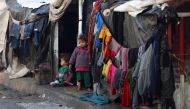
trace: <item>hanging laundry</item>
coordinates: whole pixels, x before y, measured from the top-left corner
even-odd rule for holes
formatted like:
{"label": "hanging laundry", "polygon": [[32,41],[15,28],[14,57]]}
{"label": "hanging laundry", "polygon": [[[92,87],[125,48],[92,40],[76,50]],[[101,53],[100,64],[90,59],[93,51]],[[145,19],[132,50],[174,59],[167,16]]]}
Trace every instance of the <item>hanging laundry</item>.
{"label": "hanging laundry", "polygon": [[135,66],[136,63],[138,58],[138,49],[140,48],[131,48],[130,50],[129,48],[128,57],[128,68],[133,68],[131,67]]}
{"label": "hanging laundry", "polygon": [[109,68],[108,75],[108,79],[107,77],[108,81],[109,85],[110,83],[110,90],[112,95],[115,95],[116,94],[116,90],[114,89],[112,85],[113,83],[114,78],[116,71],[117,68],[112,64],[111,64]]}
{"label": "hanging laundry", "polygon": [[144,103],[149,102],[148,99],[149,101],[150,95],[149,89],[150,85],[150,68],[152,53],[152,44],[151,44],[142,56],[140,63],[139,69],[138,80],[138,91],[142,98]]}
{"label": "hanging laundry", "polygon": [[95,44],[97,48],[101,49],[101,45],[102,47],[100,39],[96,37],[99,37],[99,35],[101,31],[103,26],[105,25],[102,17],[100,12],[98,12],[96,16],[96,20],[95,27],[96,31],[95,38]]}
{"label": "hanging laundry", "polygon": [[123,77],[122,79],[123,76],[122,77],[123,72],[121,69],[116,69],[115,76],[114,74],[114,79],[112,85],[114,89],[119,90],[122,88],[123,82],[122,84],[123,80]]}
{"label": "hanging laundry", "polygon": [[[123,106],[130,107],[131,105],[131,99],[130,95],[131,91],[130,93],[131,88],[130,90],[130,85],[129,81],[125,80],[124,79],[124,83],[122,95],[121,97],[122,103]],[[129,72],[126,71],[125,73],[127,74]]]}
{"label": "hanging laundry", "polygon": [[113,38],[112,37],[110,44],[108,46],[111,51],[111,56],[115,57],[119,51],[121,47],[121,45]]}
{"label": "hanging laundry", "polygon": [[121,68],[123,71],[127,71],[128,67],[128,53],[129,49],[127,48],[121,47],[121,48],[117,54],[116,57],[116,59],[120,61],[121,63]]}
{"label": "hanging laundry", "polygon": [[110,60],[106,63],[108,64],[104,64],[102,72],[102,75],[106,77],[104,78],[108,78],[108,74],[110,67],[112,63],[112,61]]}
{"label": "hanging laundry", "polygon": [[105,59],[108,60],[109,59],[111,54],[110,53],[110,49],[108,47],[109,43],[110,44],[112,37],[112,36],[109,30],[106,26],[104,26],[101,31],[99,35],[100,40],[102,41],[102,51],[105,56]]}

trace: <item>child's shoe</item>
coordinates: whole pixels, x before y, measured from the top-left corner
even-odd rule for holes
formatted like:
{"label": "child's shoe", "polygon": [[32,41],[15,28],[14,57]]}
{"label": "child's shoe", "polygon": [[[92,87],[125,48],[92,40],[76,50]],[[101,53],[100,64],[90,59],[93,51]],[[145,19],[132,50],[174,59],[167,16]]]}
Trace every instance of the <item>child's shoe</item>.
{"label": "child's shoe", "polygon": [[51,87],[52,86],[59,84],[59,82],[60,81],[56,80],[52,82],[50,82]]}

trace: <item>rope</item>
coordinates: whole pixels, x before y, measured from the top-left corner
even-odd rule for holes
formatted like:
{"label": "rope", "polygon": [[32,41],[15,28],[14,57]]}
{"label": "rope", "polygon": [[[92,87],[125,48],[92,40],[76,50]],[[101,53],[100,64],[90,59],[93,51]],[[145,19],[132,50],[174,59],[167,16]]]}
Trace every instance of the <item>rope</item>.
{"label": "rope", "polygon": [[[175,55],[177,54],[170,54],[172,57],[178,61],[179,70],[182,72],[182,75],[183,73],[186,78],[188,82],[189,80],[187,73],[183,67],[180,63],[184,63],[184,61],[183,61],[179,58]],[[182,54],[181,53],[181,55],[182,55]],[[184,55],[184,54],[183,53],[183,55]]]}

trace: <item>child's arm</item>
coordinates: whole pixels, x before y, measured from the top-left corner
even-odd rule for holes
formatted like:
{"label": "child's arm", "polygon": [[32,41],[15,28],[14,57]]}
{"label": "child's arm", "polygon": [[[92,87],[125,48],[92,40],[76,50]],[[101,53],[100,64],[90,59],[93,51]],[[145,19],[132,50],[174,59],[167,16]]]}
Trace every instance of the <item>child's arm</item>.
{"label": "child's arm", "polygon": [[70,58],[69,63],[70,64],[69,66],[71,69],[71,65],[74,65],[76,61],[77,53],[77,48],[75,48]]}

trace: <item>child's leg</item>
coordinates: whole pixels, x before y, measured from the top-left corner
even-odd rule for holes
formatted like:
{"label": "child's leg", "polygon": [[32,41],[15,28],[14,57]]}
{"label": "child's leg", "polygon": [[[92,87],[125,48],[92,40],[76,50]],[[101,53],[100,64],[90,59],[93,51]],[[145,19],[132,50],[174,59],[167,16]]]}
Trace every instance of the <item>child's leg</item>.
{"label": "child's leg", "polygon": [[82,89],[81,88],[82,75],[81,73],[83,72],[76,72],[77,84],[78,90]]}
{"label": "child's leg", "polygon": [[83,79],[85,88],[89,88],[89,90],[92,85],[91,76],[90,72],[82,72],[83,74]]}
{"label": "child's leg", "polygon": [[69,72],[69,73],[65,81],[64,82],[69,85],[73,85],[73,83],[71,82],[73,78],[73,73]]}

